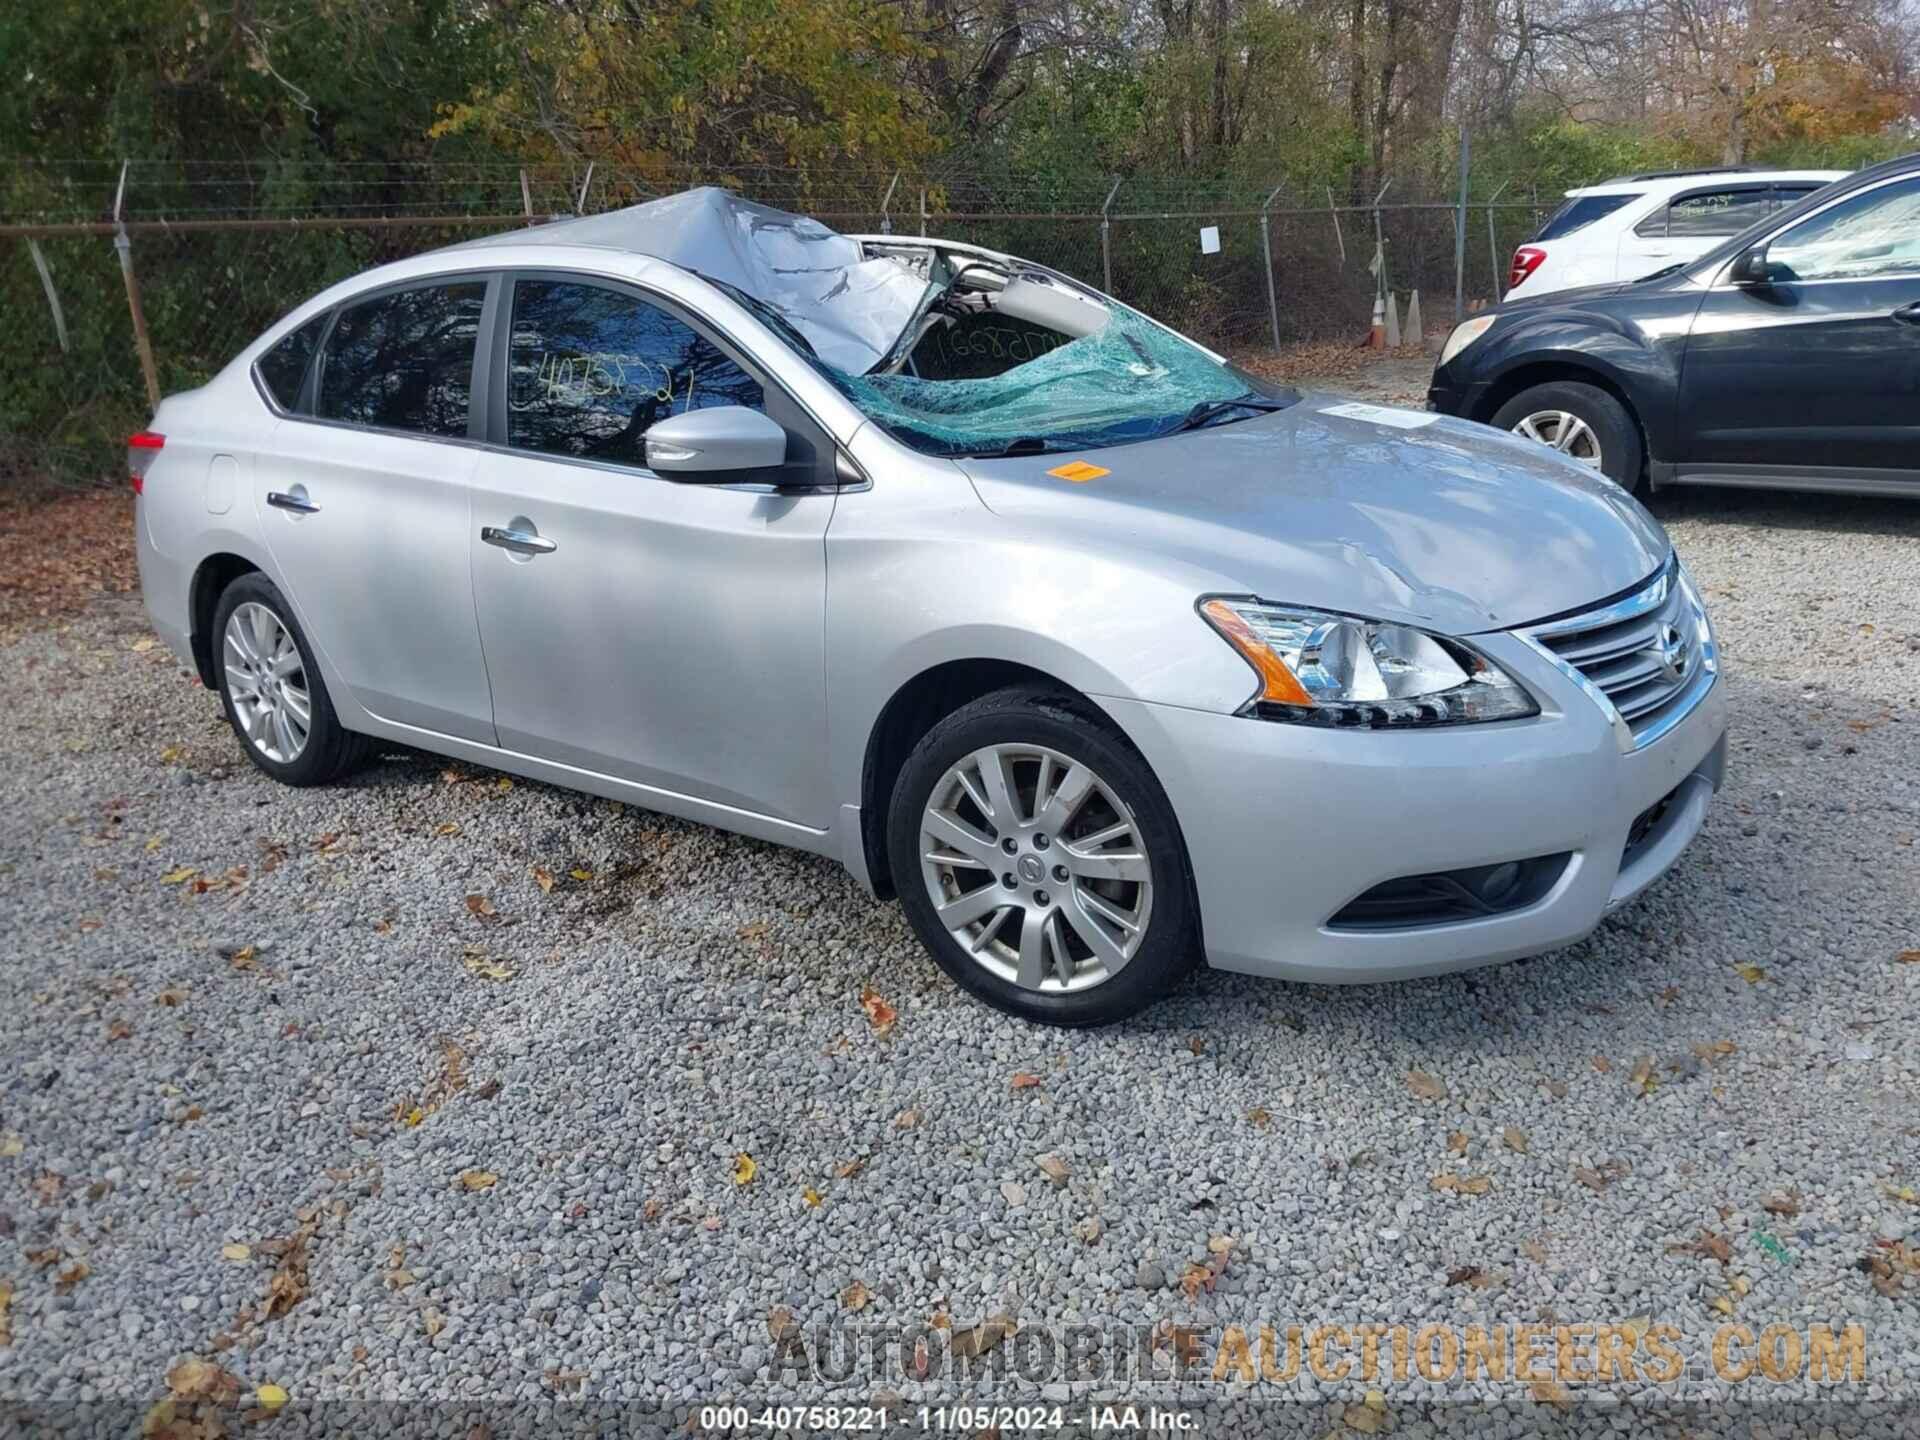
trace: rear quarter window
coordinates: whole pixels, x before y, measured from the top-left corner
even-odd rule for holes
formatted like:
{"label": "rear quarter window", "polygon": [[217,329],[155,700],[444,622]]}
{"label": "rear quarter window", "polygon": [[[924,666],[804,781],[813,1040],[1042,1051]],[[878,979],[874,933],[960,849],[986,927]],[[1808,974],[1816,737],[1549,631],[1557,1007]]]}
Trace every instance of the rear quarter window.
{"label": "rear quarter window", "polygon": [[1629,203],[1640,198],[1640,193],[1583,196],[1570,199],[1555,212],[1532,238],[1533,243],[1545,242],[1566,237],[1613,213]]}
{"label": "rear quarter window", "polygon": [[291,413],[299,412],[305,379],[329,315],[323,313],[302,325],[259,357],[255,364],[256,372],[262,385],[280,408]]}

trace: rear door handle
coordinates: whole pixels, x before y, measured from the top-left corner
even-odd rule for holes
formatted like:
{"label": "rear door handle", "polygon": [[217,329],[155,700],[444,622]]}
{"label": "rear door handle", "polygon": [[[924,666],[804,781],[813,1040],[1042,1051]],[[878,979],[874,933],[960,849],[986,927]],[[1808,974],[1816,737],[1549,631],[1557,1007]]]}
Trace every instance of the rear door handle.
{"label": "rear door handle", "polygon": [[304,496],[278,492],[269,492],[266,498],[270,506],[298,514],[310,514],[317,513],[321,507]]}
{"label": "rear door handle", "polygon": [[1920,301],[1915,301],[1892,311],[1891,316],[1894,320],[1911,325],[1920,325]]}
{"label": "rear door handle", "polygon": [[554,541],[524,530],[489,526],[480,529],[480,538],[484,543],[526,555],[553,553],[558,548]]}

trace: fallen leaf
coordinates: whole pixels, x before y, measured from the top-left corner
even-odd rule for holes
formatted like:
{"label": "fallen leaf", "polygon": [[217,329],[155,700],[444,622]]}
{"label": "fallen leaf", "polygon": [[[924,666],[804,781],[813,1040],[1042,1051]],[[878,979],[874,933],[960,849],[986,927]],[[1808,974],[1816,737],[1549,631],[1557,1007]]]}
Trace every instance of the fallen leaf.
{"label": "fallen leaf", "polygon": [[495,789],[500,792],[504,792],[511,791],[514,787],[514,782],[509,778],[502,776],[495,784]]}
{"label": "fallen leaf", "polygon": [[748,923],[739,927],[736,933],[738,938],[745,940],[761,939],[768,934],[772,928],[770,920],[760,919]]}
{"label": "fallen leaf", "polygon": [[811,1208],[816,1208],[821,1205],[823,1198],[819,1191],[810,1186],[802,1191],[802,1199],[804,1204]]}
{"label": "fallen leaf", "polygon": [[1191,1052],[1197,1056],[1205,1051],[1207,1043],[1206,1037],[1198,1033],[1194,1033],[1188,1037],[1188,1046]]}
{"label": "fallen leaf", "polygon": [[1610,1073],[1614,1067],[1610,1058],[1604,1055],[1594,1055],[1591,1062],[1594,1070],[1600,1073]]}
{"label": "fallen leaf", "polygon": [[475,946],[463,947],[462,964],[475,977],[486,981],[503,982],[513,979],[517,974],[517,967],[511,962],[502,958],[489,957],[482,948]]}
{"label": "fallen leaf", "polygon": [[752,1156],[742,1151],[735,1156],[731,1170],[731,1180],[737,1186],[744,1186],[752,1182],[757,1172],[757,1165]]}
{"label": "fallen leaf", "polygon": [[923,1122],[923,1112],[917,1108],[910,1108],[903,1111],[895,1118],[894,1125],[896,1129],[905,1130],[916,1128]]}
{"label": "fallen leaf", "polygon": [[24,1148],[24,1142],[22,1137],[16,1133],[9,1132],[0,1137],[0,1157],[10,1158],[22,1155]]}
{"label": "fallen leaf", "polygon": [[1055,1154],[1049,1153],[1037,1157],[1036,1164],[1055,1187],[1064,1187],[1068,1182],[1070,1172],[1067,1165]]}
{"label": "fallen leaf", "polygon": [[435,1308],[429,1306],[423,1313],[423,1329],[429,1339],[434,1338],[444,1330],[446,1324],[444,1316]]}
{"label": "fallen leaf", "polygon": [[862,1281],[855,1279],[842,1291],[839,1297],[845,1309],[856,1311],[863,1310],[870,1300],[870,1293]]}
{"label": "fallen leaf", "polygon": [[223,1246],[221,1250],[222,1257],[231,1262],[244,1262],[250,1259],[252,1254],[251,1246],[241,1243],[230,1243]]}
{"label": "fallen leaf", "polygon": [[1882,1181],[1881,1190],[1891,1198],[1909,1205],[1920,1205],[1920,1192],[1912,1186],[1896,1186]]}
{"label": "fallen leaf", "polygon": [[1566,1386],[1553,1379],[1542,1377],[1530,1381],[1530,1391],[1534,1402],[1564,1410],[1571,1409],[1573,1404],[1572,1397]]}
{"label": "fallen leaf", "polygon": [[1529,1240],[1522,1243],[1519,1248],[1523,1255],[1537,1264],[1544,1265],[1548,1262],[1548,1253],[1544,1245],[1536,1240]]}
{"label": "fallen leaf", "polygon": [[790,1308],[784,1305],[776,1305],[769,1310],[766,1319],[766,1324],[769,1337],[777,1343],[787,1339],[799,1333],[800,1327]]}
{"label": "fallen leaf", "polygon": [[1477,1290],[1486,1289],[1494,1282],[1492,1278],[1480,1265],[1466,1264],[1449,1270],[1446,1281],[1448,1286],[1465,1285]]}
{"label": "fallen leaf", "polygon": [[233,952],[230,957],[230,965],[234,970],[243,971],[255,968],[256,954],[256,946],[249,944]]}
{"label": "fallen leaf", "polygon": [[1010,1088],[1016,1091],[1039,1086],[1043,1083],[1041,1077],[1028,1072],[1017,1072],[1011,1077]]}
{"label": "fallen leaf", "polygon": [[1026,1199],[1025,1188],[1017,1182],[1011,1181],[1004,1181],[999,1188],[1004,1200],[1010,1208],[1019,1208],[1025,1205]]}
{"label": "fallen leaf", "polygon": [[531,867],[530,872],[534,881],[544,893],[550,893],[554,885],[555,881],[553,874],[544,868],[536,865]]}
{"label": "fallen leaf", "polygon": [[1430,1181],[1431,1188],[1437,1192],[1476,1195],[1484,1195],[1492,1189],[1492,1183],[1489,1176],[1462,1177],[1447,1172],[1433,1177]]}
{"label": "fallen leaf", "polygon": [[194,1401],[211,1399],[224,1394],[237,1393],[238,1384],[230,1374],[215,1364],[195,1357],[189,1357],[167,1371],[164,1378],[169,1390],[176,1399]]}
{"label": "fallen leaf", "polygon": [[196,869],[189,867],[176,867],[163,874],[160,878],[160,883],[167,885],[176,885],[185,883],[195,878],[199,873]]}
{"label": "fallen leaf", "polygon": [[1797,1192],[1790,1193],[1776,1192],[1762,1201],[1762,1209],[1771,1214],[1789,1218],[1796,1216],[1800,1213],[1802,1207]]}
{"label": "fallen leaf", "polygon": [[439,837],[451,837],[459,834],[461,828],[456,822],[444,822],[437,826],[434,833]]}
{"label": "fallen leaf", "polygon": [[1265,1130],[1271,1127],[1273,1117],[1270,1111],[1265,1107],[1256,1107],[1248,1112],[1247,1119],[1256,1129]]}
{"label": "fallen leaf", "polygon": [[74,1288],[92,1273],[90,1265],[83,1259],[76,1259],[56,1274],[53,1288],[57,1294],[64,1295],[71,1293]]}
{"label": "fallen leaf", "polygon": [[1446,1143],[1449,1152],[1460,1155],[1465,1155],[1469,1149],[1470,1138],[1465,1131],[1453,1131],[1448,1134]]}
{"label": "fallen leaf", "polygon": [[1392,1428],[1392,1416],[1385,1408],[1384,1395],[1378,1408],[1374,1407],[1370,1401],[1381,1392],[1369,1392],[1368,1403],[1346,1405],[1341,1413],[1341,1420],[1345,1428],[1356,1433],[1370,1435],[1384,1433]]}
{"label": "fallen leaf", "polygon": [[486,895],[476,893],[465,896],[465,907],[475,916],[490,917],[496,915],[496,910],[490,899]]}
{"label": "fallen leaf", "polygon": [[459,1175],[459,1183],[469,1191],[482,1191],[492,1188],[497,1182],[498,1176],[492,1172],[480,1170],[466,1170]]}
{"label": "fallen leaf", "polygon": [[1652,1056],[1642,1055],[1636,1062],[1628,1078],[1628,1087],[1644,1095],[1650,1095],[1657,1087],[1659,1082],[1654,1070]]}
{"label": "fallen leaf", "polygon": [[1920,949],[1907,949],[1898,953],[1895,958],[1895,963],[1908,964],[1920,963]]}
{"label": "fallen leaf", "polygon": [[853,1178],[863,1171],[867,1162],[866,1157],[855,1157],[835,1167],[834,1173],[836,1178],[844,1180]]}
{"label": "fallen leaf", "polygon": [[1735,973],[1750,984],[1757,984],[1768,978],[1768,972],[1762,967],[1756,964],[1748,963],[1735,967]]}
{"label": "fallen leaf", "polygon": [[1502,1135],[1503,1141],[1507,1148],[1517,1153],[1524,1154],[1528,1153],[1528,1139],[1525,1133],[1514,1127],[1510,1126],[1504,1128]]}
{"label": "fallen leaf", "polygon": [[1102,1232],[1102,1224],[1098,1217],[1089,1216],[1076,1223],[1072,1232],[1082,1243],[1090,1246],[1098,1242]]}
{"label": "fallen leaf", "polygon": [[897,1012],[871,985],[861,989],[860,1003],[876,1033],[882,1035],[888,1034],[898,1019]]}
{"label": "fallen leaf", "polygon": [[1710,1308],[1724,1315],[1732,1315],[1735,1310],[1734,1302],[1726,1295],[1719,1295],[1709,1302]]}
{"label": "fallen leaf", "polygon": [[1669,1244],[1666,1248],[1668,1254],[1690,1254],[1714,1260],[1725,1266],[1731,1261],[1731,1243],[1724,1236],[1702,1229],[1694,1241]]}
{"label": "fallen leaf", "polygon": [[1446,1099],[1447,1091],[1443,1083],[1428,1073],[1417,1069],[1407,1073],[1406,1083],[1409,1090],[1416,1098],[1429,1101],[1439,1101]]}
{"label": "fallen leaf", "polygon": [[587,883],[592,881],[595,873],[591,870],[583,867],[571,869],[569,873],[570,877],[579,883]]}
{"label": "fallen leaf", "polygon": [[991,1350],[1016,1331],[1017,1325],[1011,1316],[1004,1313],[997,1313],[968,1330],[954,1334],[949,1348],[952,1355],[964,1359],[974,1358]]}
{"label": "fallen leaf", "polygon": [[257,1386],[254,1398],[259,1407],[269,1413],[274,1413],[286,1405],[289,1399],[288,1392],[282,1387],[272,1382]]}

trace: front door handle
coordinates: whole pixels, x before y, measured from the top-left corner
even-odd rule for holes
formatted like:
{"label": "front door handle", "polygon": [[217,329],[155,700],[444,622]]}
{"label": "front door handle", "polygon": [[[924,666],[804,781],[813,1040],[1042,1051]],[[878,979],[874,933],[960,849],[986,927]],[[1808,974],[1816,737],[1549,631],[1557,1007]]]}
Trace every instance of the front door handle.
{"label": "front door handle", "polygon": [[1915,301],[1892,311],[1891,316],[1894,320],[1911,325],[1920,325],[1920,301]]}
{"label": "front door handle", "polygon": [[317,513],[321,507],[307,498],[304,494],[292,494],[281,492],[269,492],[266,498],[269,506],[298,514],[310,514]]}
{"label": "front door handle", "polygon": [[555,551],[558,547],[554,541],[525,530],[490,526],[485,526],[480,529],[480,538],[484,543],[525,555],[547,554]]}

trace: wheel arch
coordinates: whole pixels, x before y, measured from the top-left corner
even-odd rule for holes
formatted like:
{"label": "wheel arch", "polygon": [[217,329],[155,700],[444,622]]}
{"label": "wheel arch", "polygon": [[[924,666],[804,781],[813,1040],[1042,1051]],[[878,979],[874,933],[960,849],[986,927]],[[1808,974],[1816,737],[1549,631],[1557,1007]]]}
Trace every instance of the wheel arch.
{"label": "wheel arch", "polygon": [[220,551],[205,557],[196,568],[189,586],[190,643],[197,670],[203,685],[211,690],[218,687],[218,677],[214,665],[212,623],[219,598],[233,581],[248,573],[262,572],[262,567],[246,557],[230,551]]}
{"label": "wheel arch", "polygon": [[1607,367],[1556,357],[1525,362],[1501,373],[1479,399],[1471,418],[1482,423],[1490,423],[1501,408],[1518,395],[1538,385],[1559,382],[1588,384],[1607,393],[1621,404],[1639,432],[1644,456],[1650,459],[1654,456],[1653,435],[1642,407],[1629,387],[1616,372]]}
{"label": "wheel arch", "polygon": [[1093,701],[1065,680],[1033,666],[1000,658],[978,657],[948,660],[927,667],[901,684],[882,707],[868,733],[861,773],[860,794],[861,848],[870,887],[883,900],[896,895],[887,849],[887,817],[895,784],[911,752],[937,722],[970,702],[1003,688],[1026,686],[1053,691],[1099,717],[1124,740],[1125,736]]}

